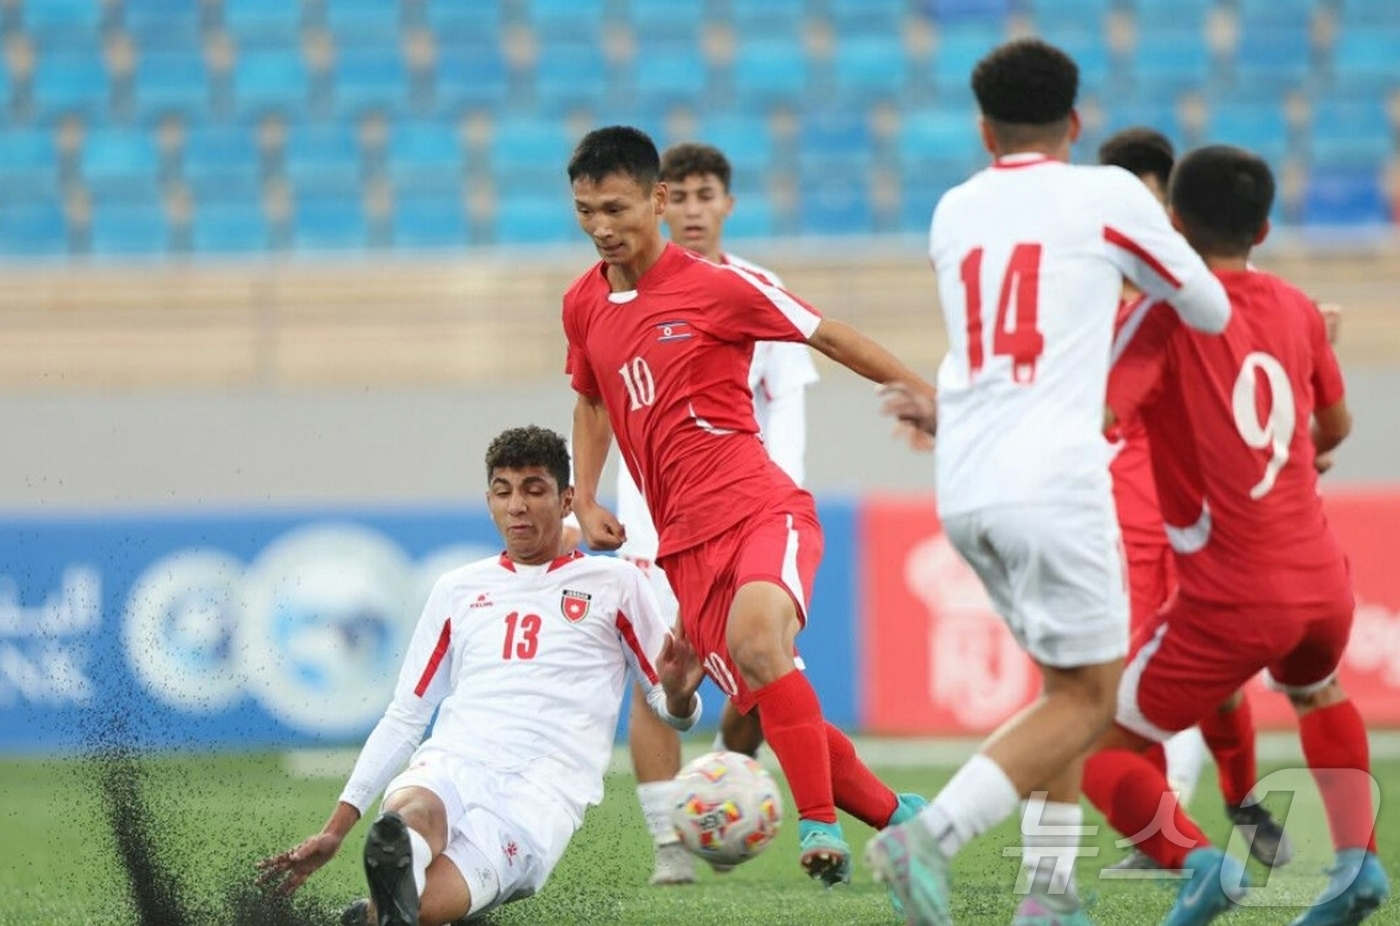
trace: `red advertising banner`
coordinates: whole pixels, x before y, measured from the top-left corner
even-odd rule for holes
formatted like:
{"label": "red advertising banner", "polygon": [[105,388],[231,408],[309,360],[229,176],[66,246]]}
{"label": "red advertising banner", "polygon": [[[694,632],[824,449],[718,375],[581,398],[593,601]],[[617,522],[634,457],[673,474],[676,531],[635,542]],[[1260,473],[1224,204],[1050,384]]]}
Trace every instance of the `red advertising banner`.
{"label": "red advertising banner", "polygon": [[[965,565],[942,532],[931,496],[867,497],[858,515],[858,551],[861,573],[862,702],[860,708],[864,729],[873,733],[958,735],[988,732],[1033,699],[1038,691],[1038,674],[993,609],[976,575]],[[1351,560],[1358,605],[1351,643],[1341,669],[1341,680],[1371,726],[1400,726],[1400,572],[1396,560],[1400,545],[1400,488],[1331,491],[1327,496],[1328,516]],[[1291,727],[1294,722],[1287,700],[1256,681],[1250,686],[1255,718],[1260,727]]]}

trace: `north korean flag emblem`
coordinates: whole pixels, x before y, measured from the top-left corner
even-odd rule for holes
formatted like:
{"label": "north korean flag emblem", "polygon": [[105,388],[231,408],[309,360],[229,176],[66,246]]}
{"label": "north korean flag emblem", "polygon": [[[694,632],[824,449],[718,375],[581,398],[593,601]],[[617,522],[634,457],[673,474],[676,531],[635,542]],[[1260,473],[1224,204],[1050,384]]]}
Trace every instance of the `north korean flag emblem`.
{"label": "north korean flag emblem", "polygon": [[563,616],[572,623],[576,623],[584,619],[588,614],[591,598],[589,594],[577,591],[565,589],[562,594],[561,609]]}

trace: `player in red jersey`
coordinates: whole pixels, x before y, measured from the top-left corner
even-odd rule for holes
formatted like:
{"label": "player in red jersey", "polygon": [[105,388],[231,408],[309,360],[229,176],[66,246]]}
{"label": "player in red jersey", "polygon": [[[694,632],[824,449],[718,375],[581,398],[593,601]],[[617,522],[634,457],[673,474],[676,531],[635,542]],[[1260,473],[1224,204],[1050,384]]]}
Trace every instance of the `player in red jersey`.
{"label": "player in red jersey", "polygon": [[[1200,726],[1183,730],[1146,754],[1166,775],[1181,804],[1189,806],[1208,746],[1219,768],[1219,784],[1225,800],[1227,817],[1246,834],[1251,854],[1268,867],[1287,863],[1293,851],[1286,833],[1261,802],[1249,800],[1257,778],[1254,726],[1249,702],[1241,690],[1204,718]],[[1152,469],[1146,428],[1141,420],[1122,421],[1110,436],[1116,452],[1110,466],[1115,504],[1124,546],[1130,596],[1130,629],[1135,634],[1146,627],[1177,587],[1174,558],[1164,530]],[[1114,134],[1099,147],[1099,162],[1124,168],[1139,178],[1165,207],[1167,188],[1176,157],[1171,142],[1157,130],[1134,126]],[[1131,319],[1142,294],[1127,284],[1119,315],[1118,328]],[[1142,852],[1135,850],[1111,868],[1120,870],[1156,867]]]}
{"label": "player in red jersey", "polygon": [[[1389,895],[1388,881],[1376,855],[1367,740],[1360,714],[1336,682],[1336,670],[1348,639],[1354,603],[1345,557],[1326,522],[1316,484],[1315,454],[1337,447],[1351,429],[1341,375],[1313,302],[1281,279],[1248,267],[1249,250],[1266,235],[1275,185],[1266,163],[1239,149],[1216,145],[1190,153],[1175,169],[1169,190],[1173,221],[1211,265],[1232,299],[1231,322],[1218,338],[1201,338],[1156,306],[1145,306],[1130,338],[1118,339],[1108,398],[1113,415],[1127,421],[1140,414],[1148,429],[1165,530],[1177,557],[1179,592],[1136,643],[1121,685],[1116,723],[1086,765],[1084,791],[1120,832],[1140,835],[1139,847],[1163,868],[1189,869],[1167,924],[1205,924],[1240,901],[1248,883],[1241,863],[1213,847],[1175,800],[1162,773],[1139,753],[1206,716],[1260,670],[1291,700],[1299,716],[1304,754],[1319,786],[1338,856],[1330,884],[1294,926],[1359,923]],[[1161,826],[1163,808],[1170,813],[1170,826]]]}
{"label": "player in red jersey", "polygon": [[716,265],[663,238],[659,225],[669,198],[653,141],[638,129],[614,125],[591,132],[578,144],[569,165],[576,218],[603,260],[577,279],[564,296],[563,323],[568,342],[567,369],[577,394],[573,430],[577,515],[585,543],[595,549],[615,549],[627,539],[623,525],[596,500],[599,477],[613,437],[661,535],[658,559],[677,595],[685,635],[700,653],[708,674],[744,714],[757,708],[763,733],[787,777],[800,818],[801,866],[827,884],[850,880],[851,854],[836,820],[836,806],[877,828],[912,815],[918,802],[898,797],[862,764],[845,734],[824,722],[816,692],[794,663],[794,640],[803,623],[823,543],[813,501],[770,457],[759,440],[747,375],[757,341],[802,341],[876,383],[899,382],[928,397],[934,388],[883,348],[848,325],[827,318],[788,292],[738,267]]}

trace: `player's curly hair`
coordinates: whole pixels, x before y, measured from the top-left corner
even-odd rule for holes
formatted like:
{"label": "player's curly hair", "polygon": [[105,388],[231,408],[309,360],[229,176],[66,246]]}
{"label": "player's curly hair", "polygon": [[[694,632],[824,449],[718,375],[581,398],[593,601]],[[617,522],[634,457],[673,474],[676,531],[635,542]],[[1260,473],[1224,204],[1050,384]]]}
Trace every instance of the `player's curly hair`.
{"label": "player's curly hair", "polygon": [[660,160],[656,146],[650,137],[640,129],[628,126],[614,125],[593,130],[583,137],[576,147],[568,164],[568,176],[571,183],[582,178],[596,183],[613,174],[622,174],[633,178],[645,189],[649,189],[659,180]]}
{"label": "player's curly hair", "polygon": [[1098,160],[1100,164],[1122,167],[1140,178],[1150,176],[1156,179],[1163,190],[1167,188],[1175,161],[1174,147],[1169,139],[1159,131],[1146,126],[1133,126],[1115,133],[1103,141],[1098,150]]}
{"label": "player's curly hair", "polygon": [[561,435],[549,429],[531,425],[507,430],[494,438],[488,447],[485,457],[487,480],[498,468],[519,469],[535,466],[544,467],[555,480],[558,488],[562,490],[570,485],[570,460],[567,442]]}
{"label": "player's curly hair", "polygon": [[660,179],[664,181],[682,181],[691,176],[715,175],[727,193],[730,188],[732,169],[729,160],[718,147],[696,142],[683,142],[671,146],[663,152],[660,165]]}
{"label": "player's curly hair", "polygon": [[1066,127],[1077,96],[1079,73],[1076,63],[1060,49],[1039,39],[1021,39],[1005,43],[992,51],[979,61],[972,72],[971,85],[983,117],[989,122],[994,133],[1006,144],[1019,144],[1059,135]]}
{"label": "player's curly hair", "polygon": [[1175,166],[1169,188],[1169,201],[1186,238],[1203,256],[1238,257],[1247,255],[1267,222],[1275,193],[1275,181],[1269,166],[1262,158],[1246,150],[1226,145],[1211,145],[1191,151]]}

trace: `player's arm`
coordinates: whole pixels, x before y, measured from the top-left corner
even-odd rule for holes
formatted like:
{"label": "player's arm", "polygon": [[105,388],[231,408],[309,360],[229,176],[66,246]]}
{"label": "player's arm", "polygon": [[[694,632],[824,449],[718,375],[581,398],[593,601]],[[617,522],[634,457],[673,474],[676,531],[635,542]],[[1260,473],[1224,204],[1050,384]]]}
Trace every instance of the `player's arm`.
{"label": "player's arm", "polygon": [[[1318,455],[1325,455],[1342,443],[1351,432],[1352,418],[1345,399],[1345,385],[1339,362],[1331,345],[1331,338],[1324,314],[1314,313],[1305,317],[1308,321],[1313,363],[1310,377],[1315,404],[1311,429],[1311,436]],[[1326,461],[1323,466],[1330,465],[1330,461]]]}
{"label": "player's arm", "polygon": [[768,368],[764,372],[760,387],[765,390],[768,399],[763,418],[759,423],[769,457],[799,486],[804,482],[805,474],[806,424],[805,403],[806,387],[818,378],[807,348],[800,344],[774,343],[768,355]]}
{"label": "player's arm", "polygon": [[[898,409],[886,412],[913,424],[931,435],[936,431],[936,389],[881,345],[848,324],[824,317],[808,339],[809,345],[854,372],[882,386],[887,395],[899,398]],[[887,411],[892,403],[887,401]]]}
{"label": "player's arm", "polygon": [[1184,322],[1197,330],[1215,334],[1223,331],[1229,320],[1231,309],[1224,287],[1182,235],[1173,228],[1160,205],[1140,182],[1122,171],[1110,173],[1111,196],[1106,200],[1106,219],[1103,229],[1103,239],[1108,257],[1128,281],[1156,301],[1168,302]]}
{"label": "player's arm", "polygon": [[678,626],[674,634],[667,631],[656,594],[639,570],[631,569],[619,614],[619,636],[632,673],[644,692],[649,709],[664,722],[681,732],[691,729],[702,715],[703,705],[698,692],[704,673],[697,654]]}
{"label": "player's arm", "polygon": [[1325,454],[1336,448],[1349,436],[1352,426],[1352,417],[1344,399],[1332,405],[1314,410],[1311,432],[1312,440],[1318,454]]}
{"label": "player's arm", "polygon": [[625,530],[613,515],[598,503],[597,494],[603,468],[612,440],[612,430],[606,407],[600,395],[578,392],[575,406],[572,431],[574,494],[573,507],[577,517],[583,541],[593,550],[615,550],[626,540]]}

